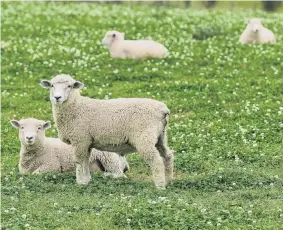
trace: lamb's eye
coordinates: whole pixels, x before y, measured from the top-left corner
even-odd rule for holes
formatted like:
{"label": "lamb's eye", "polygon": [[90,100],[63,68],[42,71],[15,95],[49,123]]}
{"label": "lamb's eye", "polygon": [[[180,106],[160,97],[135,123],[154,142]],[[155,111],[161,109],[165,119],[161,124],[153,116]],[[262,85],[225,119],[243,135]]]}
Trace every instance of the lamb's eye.
{"label": "lamb's eye", "polygon": [[21,128],[22,129],[24,129],[23,125]]}
{"label": "lamb's eye", "polygon": [[69,85],[68,84],[68,88],[71,88],[73,86]]}
{"label": "lamb's eye", "polygon": [[54,87],[54,85],[51,85],[51,87]]}
{"label": "lamb's eye", "polygon": [[38,127],[38,130],[41,130],[41,127]]}

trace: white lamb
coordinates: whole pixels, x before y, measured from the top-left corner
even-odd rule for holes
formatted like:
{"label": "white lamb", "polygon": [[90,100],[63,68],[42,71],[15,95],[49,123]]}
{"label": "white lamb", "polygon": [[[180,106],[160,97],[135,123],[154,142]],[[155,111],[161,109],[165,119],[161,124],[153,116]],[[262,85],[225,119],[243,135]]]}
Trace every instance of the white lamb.
{"label": "white lamb", "polygon": [[172,151],[167,147],[166,129],[169,117],[169,110],[164,103],[150,99],[134,98],[126,98],[107,100],[101,100],[91,99],[80,95],[80,90],[84,85],[80,82],[75,80],[68,75],[58,75],[50,81],[46,80],[41,80],[41,86],[45,88],[50,88],[50,97],[54,120],[58,128],[58,133],[61,140],[74,146],[77,165],[76,170],[76,178],[78,184],[88,184],[91,179],[88,162],[91,147],[103,151],[109,151],[124,155],[128,153],[139,152],[145,161],[150,165],[156,187],[160,188],[164,188],[172,178],[173,172],[173,156]]}
{"label": "white lamb", "polygon": [[109,50],[110,54],[112,58],[120,58],[124,59],[127,58],[136,59],[159,58],[166,58],[169,54],[167,48],[163,45],[157,42],[150,40],[124,40],[124,33],[123,33],[116,31],[110,31],[106,32],[105,36],[102,41],[102,44],[106,46]]}
{"label": "white lamb", "polygon": [[[45,130],[51,127],[50,123],[32,118],[24,119],[19,121],[13,120],[10,121],[13,126],[19,130],[19,138],[21,142],[19,169],[20,173],[24,174],[27,173],[60,172],[65,172],[74,171],[76,166],[73,147],[64,143],[57,138],[45,138]],[[129,167],[126,159],[113,152],[103,152],[93,149],[90,154],[89,166],[92,172],[104,171],[106,175],[111,175],[114,177],[125,177],[124,172],[128,170]]]}
{"label": "white lamb", "polygon": [[243,44],[261,44],[268,43],[275,44],[276,42],[275,36],[273,32],[266,28],[262,25],[261,19],[255,18],[254,18],[249,21],[247,26],[243,33],[242,34],[239,41]]}

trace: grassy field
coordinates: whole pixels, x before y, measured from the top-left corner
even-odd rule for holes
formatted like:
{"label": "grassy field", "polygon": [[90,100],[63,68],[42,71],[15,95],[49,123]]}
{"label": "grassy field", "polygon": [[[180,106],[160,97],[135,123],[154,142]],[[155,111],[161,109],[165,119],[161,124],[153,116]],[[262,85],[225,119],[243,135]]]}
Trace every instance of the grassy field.
{"label": "grassy field", "polygon": [[[1,40],[2,64],[2,129],[1,164],[2,196],[1,215],[2,229],[112,229],[177,229],[283,229],[283,152],[282,148],[283,132],[282,78],[283,70],[283,18],[282,14],[268,14],[261,11],[242,11],[236,12],[174,9],[139,6],[121,6],[75,3],[2,3],[2,36]],[[156,190],[151,181],[148,167],[137,154],[127,156],[131,168],[126,179],[108,179],[99,174],[93,175],[91,183],[86,187],[75,185],[75,174],[20,175],[17,168],[20,147],[17,130],[10,125],[9,120],[30,117],[53,121],[48,91],[39,86],[40,79],[48,79],[59,73],[68,73],[85,84],[82,94],[93,98],[146,97],[164,101],[171,110],[169,137],[170,146],[175,150],[175,178],[166,191]],[[135,39],[150,37],[166,45],[170,51],[169,59],[140,61],[128,60],[113,60],[100,42],[106,30],[114,29],[126,32],[126,38]],[[257,16],[265,19],[264,24],[276,34],[278,45],[239,45],[238,39],[245,26],[245,19]],[[47,135],[56,137],[57,132],[52,121],[53,128],[48,130]]]}
{"label": "grassy field", "polygon": [[[245,9],[252,9],[256,10],[260,9],[264,10],[263,6],[262,1],[254,1],[256,0],[250,1],[235,1],[231,0],[221,1],[217,0],[213,8],[216,9],[240,10]],[[146,0],[142,1],[138,1],[139,4],[149,5],[153,5],[158,6],[158,5],[172,7],[178,7],[182,8],[187,7],[191,9],[202,9],[206,8],[204,2],[208,2],[206,1],[199,1],[193,0],[195,1],[190,1],[190,4],[186,6],[186,1],[161,1],[163,2],[157,1],[151,1]],[[129,5],[133,4],[137,4],[137,1],[133,0],[128,0],[130,1],[122,1],[123,4],[129,4]],[[283,4],[281,3],[275,11],[278,12],[283,12]]]}

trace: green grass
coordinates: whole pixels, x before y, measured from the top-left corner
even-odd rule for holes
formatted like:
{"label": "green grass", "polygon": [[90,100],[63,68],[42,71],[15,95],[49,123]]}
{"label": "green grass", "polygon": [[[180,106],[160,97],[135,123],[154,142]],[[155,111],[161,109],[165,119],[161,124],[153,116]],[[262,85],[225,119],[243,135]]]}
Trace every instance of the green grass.
{"label": "green grass", "polygon": [[[262,1],[254,1],[256,0],[250,1],[238,1],[229,0],[225,1],[216,1],[216,3],[212,9],[224,9],[232,10],[251,9],[256,10],[260,9],[264,10],[263,6]],[[186,6],[185,1],[161,1],[163,2],[157,1],[149,1],[145,0],[147,1],[139,1],[140,4],[149,5],[174,7],[178,7],[182,8],[187,7],[191,9],[204,9],[206,5],[203,3],[208,1],[190,1],[190,2],[189,6]],[[128,0],[130,1],[122,1],[124,5],[125,4],[137,4],[137,2],[133,0]],[[283,4],[281,3],[276,9],[275,11],[279,12],[283,12]]]}
{"label": "green grass", "polygon": [[[269,14],[262,11],[239,11],[235,12],[173,9],[158,7],[67,3],[2,3],[2,49],[2,144],[1,148],[2,188],[1,220],[3,229],[168,229],[282,229],[283,199],[283,153],[282,149],[283,131],[282,107],[283,31],[282,14]],[[9,124],[9,120],[30,117],[52,121],[51,105],[49,101],[49,92],[39,86],[40,79],[49,79],[58,73],[68,73],[84,83],[86,87],[81,94],[95,98],[148,97],[163,101],[167,104],[171,111],[169,135],[169,144],[175,151],[175,178],[166,191],[156,190],[151,181],[148,167],[137,154],[127,156],[131,169],[127,174],[129,179],[107,179],[100,175],[93,175],[91,183],[85,187],[75,185],[75,174],[18,175],[19,145],[17,130]],[[165,44],[170,50],[170,57],[165,60],[153,60],[143,61],[111,59],[107,51],[100,42],[106,31],[111,29],[125,31],[126,38],[138,39],[150,36],[154,39]],[[253,17],[265,18],[264,24],[275,33],[278,41],[277,45],[240,45],[237,40],[245,27],[244,20]],[[54,125],[46,134],[56,137],[57,133]]]}

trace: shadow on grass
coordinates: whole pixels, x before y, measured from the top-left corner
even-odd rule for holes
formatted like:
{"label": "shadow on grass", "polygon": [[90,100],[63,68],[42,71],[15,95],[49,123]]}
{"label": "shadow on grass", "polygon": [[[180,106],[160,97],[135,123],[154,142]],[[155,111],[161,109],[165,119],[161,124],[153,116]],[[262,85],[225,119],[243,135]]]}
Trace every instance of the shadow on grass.
{"label": "shadow on grass", "polygon": [[145,182],[130,180],[126,178],[121,178],[115,179],[107,177],[100,175],[92,175],[92,181],[87,185],[76,185],[76,178],[74,173],[60,173],[62,174],[47,173],[39,175],[25,175],[23,176],[17,173],[13,175],[6,175],[4,180],[2,177],[2,195],[6,195],[19,194],[27,192],[36,193],[40,193],[44,194],[49,193],[59,193],[74,192],[80,194],[92,194],[96,193],[113,194],[118,193],[136,194],[136,191],[138,190],[155,189],[149,182],[145,181]]}
{"label": "shadow on grass", "polygon": [[[98,193],[109,194],[124,193],[130,195],[135,195],[138,191],[144,193],[149,193],[158,191],[154,187],[152,182],[147,181],[133,180],[125,178],[116,179],[105,177],[101,175],[93,175],[91,183],[85,186],[76,184],[75,173],[67,174],[69,173],[55,174],[50,173],[39,175],[28,175],[22,176],[17,173],[13,175],[6,175],[4,181],[2,178],[2,195],[6,195],[19,194],[27,192],[44,194],[49,193],[57,193],[74,192],[80,194],[93,194]],[[225,171],[218,171],[203,175],[183,179],[173,180],[166,191],[175,190],[199,190],[204,192],[211,191],[217,191],[236,190],[246,188],[265,188],[271,186],[283,186],[283,180],[272,176],[264,175],[257,173],[234,170],[227,170]]]}
{"label": "shadow on grass", "polygon": [[169,188],[182,189],[192,189],[201,190],[205,192],[210,191],[216,191],[221,190],[219,191],[232,190],[237,190],[245,188],[262,188],[272,186],[283,186],[283,180],[272,176],[264,175],[258,173],[248,172],[236,170],[228,170],[224,172],[217,171],[210,174],[198,176],[190,179],[180,180],[174,180]]}

